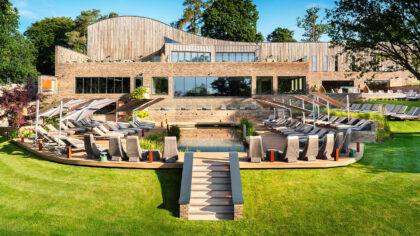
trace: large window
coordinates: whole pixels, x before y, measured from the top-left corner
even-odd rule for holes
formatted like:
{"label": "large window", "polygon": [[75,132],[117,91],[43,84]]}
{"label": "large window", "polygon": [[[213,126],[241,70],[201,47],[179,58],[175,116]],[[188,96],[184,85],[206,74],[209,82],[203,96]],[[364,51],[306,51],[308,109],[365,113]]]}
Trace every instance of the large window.
{"label": "large window", "polygon": [[354,81],[348,80],[342,80],[332,81],[324,80],[323,82],[322,80],[322,85],[327,93],[333,92],[337,92],[340,90],[347,90],[351,87],[354,87]]}
{"label": "large window", "polygon": [[153,94],[160,95],[167,95],[168,93],[168,78],[166,77],[153,77],[153,88],[152,90]]}
{"label": "large window", "polygon": [[256,78],[257,83],[257,87],[256,91],[258,95],[263,95],[272,94],[272,77],[258,77]]}
{"label": "large window", "polygon": [[76,93],[80,94],[113,93],[130,93],[130,78],[126,77],[76,77]]}
{"label": "large window", "polygon": [[294,94],[305,93],[306,89],[306,78],[304,77],[278,77],[278,85],[279,93],[287,93]]}
{"label": "large window", "polygon": [[217,52],[216,55],[216,62],[254,62],[256,61],[256,57],[254,52],[242,52],[244,53],[238,52]]}
{"label": "large window", "polygon": [[174,96],[178,97],[187,96],[226,96],[247,97],[251,96],[251,77],[174,77]]}
{"label": "large window", "polygon": [[211,56],[210,52],[187,52],[177,51],[173,51],[171,54],[171,62],[210,62],[211,60]]}
{"label": "large window", "polygon": [[143,86],[143,77],[136,77],[135,80],[135,88],[137,88]]}

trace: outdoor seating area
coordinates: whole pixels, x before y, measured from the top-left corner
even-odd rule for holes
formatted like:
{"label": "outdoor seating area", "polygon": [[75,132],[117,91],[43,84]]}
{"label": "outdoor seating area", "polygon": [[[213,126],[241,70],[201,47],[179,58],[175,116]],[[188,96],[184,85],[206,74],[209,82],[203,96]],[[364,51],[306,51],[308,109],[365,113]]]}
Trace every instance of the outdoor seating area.
{"label": "outdoor seating area", "polygon": [[374,104],[368,103],[364,104],[354,103],[349,107],[349,111],[356,112],[374,112],[381,113],[392,118],[394,118],[402,120],[413,120],[420,119],[420,107],[412,107],[408,110],[408,106],[404,105],[384,104],[380,104],[376,103]]}

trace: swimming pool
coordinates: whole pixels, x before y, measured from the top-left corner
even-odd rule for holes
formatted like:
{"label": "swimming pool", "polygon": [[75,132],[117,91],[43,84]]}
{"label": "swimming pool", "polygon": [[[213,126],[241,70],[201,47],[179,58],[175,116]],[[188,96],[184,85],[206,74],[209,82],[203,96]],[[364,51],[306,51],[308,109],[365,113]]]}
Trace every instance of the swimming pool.
{"label": "swimming pool", "polygon": [[184,152],[188,151],[193,152],[244,152],[245,148],[242,142],[238,137],[238,131],[233,128],[207,127],[198,127],[196,128],[181,129],[181,137],[178,143],[179,150]]}

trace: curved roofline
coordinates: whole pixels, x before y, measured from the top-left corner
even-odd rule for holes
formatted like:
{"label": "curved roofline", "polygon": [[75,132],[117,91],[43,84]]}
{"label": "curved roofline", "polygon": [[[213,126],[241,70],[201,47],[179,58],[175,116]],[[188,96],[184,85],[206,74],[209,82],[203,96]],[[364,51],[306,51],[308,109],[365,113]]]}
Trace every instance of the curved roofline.
{"label": "curved roofline", "polygon": [[104,21],[111,20],[117,18],[129,17],[140,18],[151,20],[162,24],[167,26],[184,33],[192,35],[198,37],[214,40],[226,42],[236,43],[253,44],[258,45],[265,42],[250,42],[234,41],[218,39],[208,37],[194,34],[180,29],[174,27],[166,23],[159,20],[154,19],[149,17],[142,16],[128,15],[121,15],[123,16],[118,16],[110,18],[104,19],[89,25],[88,27],[89,27],[102,22]]}

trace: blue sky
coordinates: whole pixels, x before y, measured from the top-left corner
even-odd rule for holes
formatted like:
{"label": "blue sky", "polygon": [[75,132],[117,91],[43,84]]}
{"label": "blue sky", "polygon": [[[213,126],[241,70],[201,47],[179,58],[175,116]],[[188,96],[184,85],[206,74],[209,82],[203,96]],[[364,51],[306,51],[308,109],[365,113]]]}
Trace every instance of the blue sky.
{"label": "blue sky", "polygon": [[[112,11],[116,12],[120,15],[129,15],[144,16],[152,18],[168,23],[175,21],[182,15],[183,8],[182,4],[184,0],[12,0],[13,5],[18,8],[21,16],[20,21],[20,31],[25,31],[30,24],[45,17],[68,16],[74,18],[83,10],[94,9],[100,9],[103,14]],[[260,18],[258,22],[258,29],[265,37],[278,26],[285,27],[295,31],[295,38],[299,40],[301,39],[302,30],[297,27],[296,22],[296,18],[305,14],[305,10],[312,6],[318,6],[323,9],[330,8],[334,6],[333,0],[308,1],[304,0],[254,0],[260,14]],[[328,37],[324,36],[321,41],[328,41]]]}

